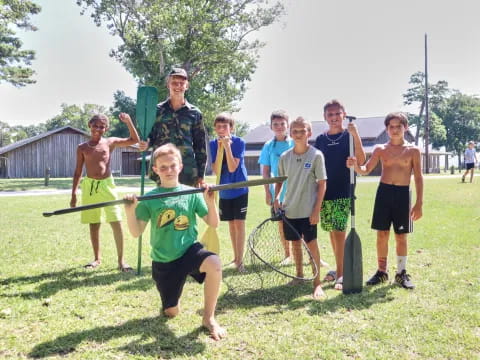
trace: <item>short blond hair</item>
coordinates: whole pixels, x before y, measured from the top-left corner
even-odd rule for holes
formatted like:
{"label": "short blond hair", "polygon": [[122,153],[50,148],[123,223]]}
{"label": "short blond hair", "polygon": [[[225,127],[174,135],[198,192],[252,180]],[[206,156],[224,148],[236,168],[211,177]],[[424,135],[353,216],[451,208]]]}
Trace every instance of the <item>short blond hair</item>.
{"label": "short blond hair", "polygon": [[171,143],[167,143],[157,148],[153,153],[152,157],[153,161],[152,164],[156,165],[155,164],[156,161],[159,157],[167,155],[172,155],[178,158],[180,164],[182,164],[182,158],[180,150],[173,144]]}
{"label": "short blond hair", "polygon": [[304,118],[300,116],[299,116],[291,123],[290,127],[291,129],[294,127],[304,127],[308,129],[308,131],[312,132],[312,128],[311,123]]}

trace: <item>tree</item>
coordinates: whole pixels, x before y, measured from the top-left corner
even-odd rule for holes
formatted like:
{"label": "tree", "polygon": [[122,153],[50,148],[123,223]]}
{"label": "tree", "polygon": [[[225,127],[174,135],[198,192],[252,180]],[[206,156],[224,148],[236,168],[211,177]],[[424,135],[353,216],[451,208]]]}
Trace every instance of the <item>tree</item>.
{"label": "tree", "polygon": [[128,129],[125,124],[120,121],[118,117],[121,112],[129,114],[133,121],[136,127],[138,128],[135,117],[136,111],[136,101],[126,95],[124,91],[117,90],[114,94],[114,104],[109,110],[111,114],[109,136],[122,137],[130,137]]}
{"label": "tree", "polygon": [[439,115],[442,119],[446,129],[446,147],[448,151],[452,151],[457,154],[460,162],[461,156],[464,152],[466,143],[470,140],[480,139],[480,98],[474,96],[462,94],[458,91],[454,91],[452,95],[447,100],[445,104],[438,110]]}
{"label": "tree", "polygon": [[159,90],[160,99],[167,97],[165,79],[170,68],[175,65],[185,68],[190,75],[190,88],[187,95],[188,99],[199,107],[204,115],[207,128],[211,131],[213,118],[220,111],[236,111],[246,89],[246,85],[256,68],[259,50],[264,44],[250,37],[252,33],[275,22],[284,12],[283,5],[278,1],[269,6],[269,0],[135,0],[77,0],[77,4],[82,7],[82,14],[89,10],[94,21],[99,27],[104,21],[112,34],[119,36],[123,43],[118,48],[111,51],[111,56],[118,60],[142,85],[156,86]]}
{"label": "tree", "polygon": [[88,122],[93,115],[101,113],[109,116],[109,114],[104,106],[93,104],[85,104],[81,107],[77,105],[68,105],[64,103],[61,106],[61,113],[51,119],[47,120],[45,126],[48,131],[62,127],[69,126],[86,131],[89,131]]}
{"label": "tree", "polygon": [[[412,85],[403,96],[405,105],[410,105],[414,103],[420,103],[420,108],[419,115],[412,118],[412,125],[416,125],[417,129],[415,139],[415,144],[418,145],[418,140],[420,136],[423,136],[424,128],[424,121],[423,114],[425,106],[425,74],[419,71],[411,75],[409,82]],[[428,91],[429,89],[429,105],[432,113],[438,113],[439,108],[444,104],[450,91],[448,88],[448,81],[441,80],[434,84],[429,84]],[[436,119],[438,124],[438,120],[442,119]]]}
{"label": "tree", "polygon": [[22,50],[22,43],[20,39],[15,36],[15,32],[11,29],[13,25],[20,29],[35,31],[38,29],[30,23],[30,15],[34,15],[40,13],[41,7],[31,1],[23,0],[2,0],[0,3],[0,83],[6,82],[18,87],[24,86],[35,82],[32,78],[34,72],[29,66],[34,58],[35,54],[33,50]]}

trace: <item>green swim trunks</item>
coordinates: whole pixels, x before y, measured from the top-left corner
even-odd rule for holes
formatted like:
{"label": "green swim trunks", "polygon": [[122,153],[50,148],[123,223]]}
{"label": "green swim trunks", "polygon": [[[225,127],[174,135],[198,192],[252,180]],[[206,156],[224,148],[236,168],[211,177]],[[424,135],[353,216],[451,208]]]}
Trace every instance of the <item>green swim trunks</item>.
{"label": "green swim trunks", "polygon": [[[100,180],[84,177],[82,180],[80,187],[82,196],[82,205],[86,205],[94,203],[116,200],[117,198],[117,193],[114,182],[113,177],[111,177]],[[110,222],[121,221],[122,218],[121,213],[121,207],[117,205],[87,210],[81,212],[81,224],[95,224],[105,222]]]}
{"label": "green swim trunks", "polygon": [[321,225],[322,229],[329,232],[332,231],[345,231],[346,229],[348,219],[350,210],[351,202],[350,198],[339,198],[341,199],[329,200],[324,200],[322,204],[321,219]]}

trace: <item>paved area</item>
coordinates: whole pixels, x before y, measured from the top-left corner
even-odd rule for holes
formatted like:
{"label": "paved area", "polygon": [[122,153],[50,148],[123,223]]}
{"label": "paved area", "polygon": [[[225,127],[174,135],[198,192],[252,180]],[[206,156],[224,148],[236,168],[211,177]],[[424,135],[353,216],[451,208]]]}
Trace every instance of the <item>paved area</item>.
{"label": "paved area", "polygon": [[[47,195],[70,194],[72,189],[36,189],[38,190],[14,191],[0,191],[0,197],[17,196],[36,196]],[[358,183],[367,182],[379,182],[379,176],[360,176],[356,178]],[[461,174],[455,174],[453,175],[449,174],[447,175],[429,175],[425,178],[430,179],[432,178],[437,179],[458,178],[460,182]],[[139,187],[126,187],[118,186],[117,188],[119,192],[124,193],[139,193]],[[145,187],[145,193],[153,189],[153,187]]]}

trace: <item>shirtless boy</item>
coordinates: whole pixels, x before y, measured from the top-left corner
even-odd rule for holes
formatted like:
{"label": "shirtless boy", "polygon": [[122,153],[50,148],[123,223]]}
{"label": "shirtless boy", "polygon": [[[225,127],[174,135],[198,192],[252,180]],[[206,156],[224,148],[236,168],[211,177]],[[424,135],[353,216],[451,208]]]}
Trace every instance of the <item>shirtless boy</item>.
{"label": "shirtless boy", "polygon": [[[423,178],[421,168],[421,154],[419,149],[405,141],[404,135],[408,128],[408,118],[404,113],[396,112],[387,115],[384,122],[390,139],[387,143],[375,148],[371,157],[364,166],[359,166],[355,157],[347,159],[347,166],[354,166],[356,172],[363,175],[370,173],[380,161],[382,165],[382,170],[380,182],[377,192],[372,220],[372,228],[377,230],[377,245],[378,271],[367,281],[367,285],[376,285],[388,280],[387,266],[388,246],[390,227],[392,222],[395,234],[397,259],[397,272],[395,276],[395,283],[407,289],[411,289],[415,287],[406,271],[407,253],[407,234],[413,231],[411,220],[419,220],[422,216],[423,188]],[[412,173],[413,171],[416,193],[416,203],[410,211],[409,187]]]}
{"label": "shirtless boy", "polygon": [[[96,115],[91,118],[88,125],[91,132],[91,138],[86,142],[79,145],[77,149],[76,160],[76,166],[73,178],[72,192],[70,206],[74,208],[77,204],[77,191],[82,175],[83,165],[86,169],[86,174],[81,183],[82,205],[114,200],[117,198],[115,186],[110,167],[112,151],[118,147],[124,147],[138,143],[139,137],[137,132],[129,115],[121,112],[119,119],[128,126],[130,138],[103,137],[109,126],[109,120],[105,115],[101,114]],[[119,271],[128,272],[133,270],[124,260],[123,234],[121,224],[121,207],[117,205],[103,208],[106,220],[112,228],[117,250]],[[90,237],[94,254],[94,260],[86,265],[85,268],[96,268],[101,264],[101,260],[99,239],[100,225],[103,219],[102,208],[98,208],[81,212],[81,222],[90,225]]]}

